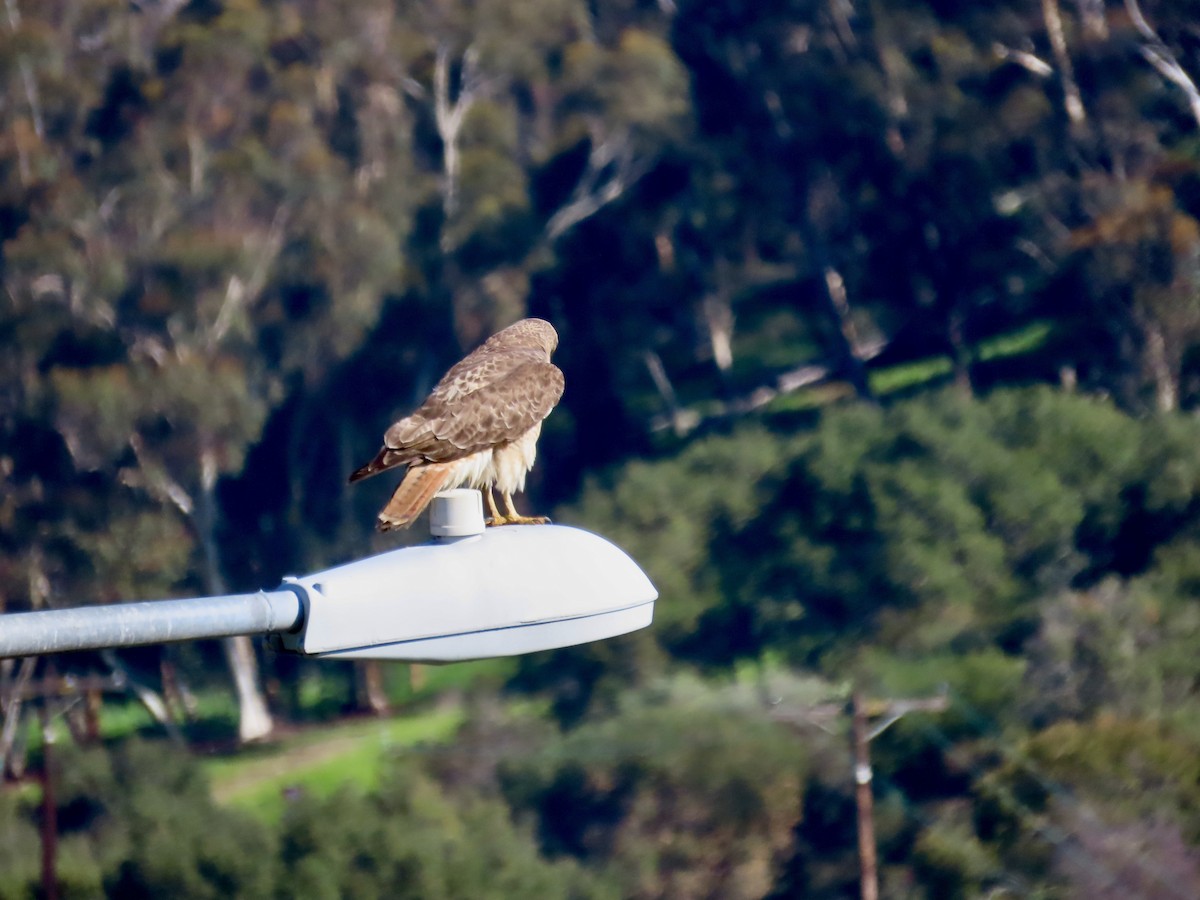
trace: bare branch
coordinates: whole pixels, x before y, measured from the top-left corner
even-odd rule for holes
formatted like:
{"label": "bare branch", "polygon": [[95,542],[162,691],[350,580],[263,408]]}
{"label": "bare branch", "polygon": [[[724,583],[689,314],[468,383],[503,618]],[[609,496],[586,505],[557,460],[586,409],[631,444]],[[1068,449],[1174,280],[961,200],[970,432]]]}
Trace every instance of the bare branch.
{"label": "bare branch", "polygon": [[853,356],[859,357],[859,347],[863,343],[853,320],[845,282],[840,272],[831,266],[826,265],[823,271],[823,276],[828,297],[836,313],[840,328]]}
{"label": "bare branch", "polygon": [[123,680],[151,715],[164,729],[170,739],[177,744],[184,743],[182,732],[171,716],[169,708],[158,693],[130,675],[128,671],[121,663],[115,651],[107,649],[100,651],[101,658],[115,676]]}
{"label": "bare branch", "polygon": [[[22,54],[19,58],[19,68],[34,130],[40,140],[44,135],[44,125],[37,83],[27,55]],[[16,32],[21,23],[20,11],[16,4],[16,0],[5,0],[8,23],[12,31]]]}
{"label": "bare branch", "polygon": [[1141,49],[1142,55],[1162,77],[1183,90],[1188,100],[1191,114],[1200,128],[1200,91],[1195,82],[1169,52],[1165,46],[1156,47],[1144,45]]}
{"label": "bare branch", "polygon": [[[705,401],[703,410],[697,407],[678,407],[673,415],[660,415],[652,418],[648,426],[650,431],[659,432],[670,429],[685,434],[708,422],[732,419],[749,414],[766,406],[777,398],[806,388],[831,383],[836,372],[835,366],[826,362],[812,362],[778,373],[773,379],[741,395],[722,402]],[[861,360],[869,360],[882,353],[889,343],[884,337],[862,342],[854,348],[854,355]]]}
{"label": "bare branch", "polygon": [[709,342],[714,362],[721,373],[726,374],[731,370],[734,362],[732,340],[735,324],[735,319],[729,290],[720,284],[716,290],[705,295],[700,303],[701,316],[709,337]]}
{"label": "bare branch", "polygon": [[692,429],[697,423],[692,421],[692,417],[686,416],[680,404],[661,358],[658,353],[652,350],[646,350],[643,356],[644,362],[664,404],[667,408],[670,424],[678,436],[682,436]]}
{"label": "bare branch", "polygon": [[255,300],[266,286],[270,268],[283,246],[284,230],[288,214],[287,204],[281,204],[276,211],[262,244],[254,255],[255,265],[246,282],[235,274],[230,276],[222,304],[208,337],[207,344],[210,352],[214,350],[224,338],[232,324],[235,314],[242,308]]}
{"label": "bare branch", "polygon": [[460,167],[458,140],[459,129],[464,110],[460,103],[451,104],[449,93],[449,50],[445,44],[439,44],[436,52],[433,83],[435,120],[443,145],[443,169],[445,180],[443,199],[443,212],[447,221],[457,208],[458,179]]}
{"label": "bare branch", "polygon": [[845,702],[833,702],[806,706],[792,706],[784,707],[779,705],[769,710],[770,719],[795,728],[816,727],[830,734],[838,733],[834,725],[845,712],[846,706]]}
{"label": "bare branch", "polygon": [[1137,0],[1125,0],[1125,6],[1135,27],[1146,42],[1140,48],[1143,57],[1163,78],[1181,89],[1187,98],[1193,118],[1200,128],[1200,89],[1145,17]]}
{"label": "bare branch", "polygon": [[1108,38],[1108,27],[1104,5],[1105,0],[1076,0],[1083,26],[1085,35],[1094,40],[1103,40]]}
{"label": "bare branch", "polygon": [[10,680],[5,677],[5,696],[0,698],[4,714],[3,724],[0,728],[0,776],[8,772],[12,749],[16,742],[18,735],[23,694],[34,672],[38,657],[25,657],[20,663],[16,676]]}
{"label": "bare branch", "polygon": [[1074,75],[1073,68],[1066,42],[1060,8],[1057,0],[1042,0],[1043,15],[1051,45],[1060,73],[1064,97],[1064,105],[1069,119],[1072,125],[1080,125],[1087,119],[1080,91]]}
{"label": "bare branch", "polygon": [[1030,52],[1008,47],[998,42],[993,44],[993,51],[999,58],[1016,63],[1041,78],[1048,78],[1053,74],[1054,70],[1050,64]]}
{"label": "bare branch", "polygon": [[129,444],[134,453],[143,476],[141,487],[161,502],[169,502],[186,516],[191,517],[195,509],[195,504],[190,494],[176,481],[169,474],[164,467],[151,459],[140,436],[135,433],[129,437]]}
{"label": "bare branch", "polygon": [[451,105],[449,94],[449,47],[443,42],[436,47],[433,81],[435,111],[435,119],[440,134],[444,140],[446,133],[452,129],[452,118],[454,110]]}
{"label": "bare branch", "polygon": [[574,190],[571,199],[550,218],[544,230],[543,241],[550,245],[572,228],[621,196],[650,169],[649,160],[635,155],[629,134],[593,143],[585,170]]}
{"label": "bare branch", "polygon": [[832,0],[829,4],[829,12],[834,21],[836,31],[841,42],[848,50],[857,47],[857,38],[854,32],[851,20],[856,15],[851,0]]}
{"label": "bare branch", "polygon": [[1155,31],[1145,18],[1140,8],[1139,0],[1126,0],[1125,5],[1132,22],[1139,32],[1146,40],[1157,43],[1161,43],[1161,40]]}
{"label": "bare branch", "polygon": [[[499,79],[485,79],[480,71],[478,47],[470,45],[463,54],[457,94],[451,101],[450,74],[450,49],[443,41],[436,48],[433,83],[435,121],[443,144],[443,168],[445,183],[443,194],[443,211],[447,221],[457,211],[461,162],[459,143],[462,125],[467,115],[475,104],[494,89]],[[449,238],[443,237],[444,244]],[[444,245],[444,250],[452,249]]]}

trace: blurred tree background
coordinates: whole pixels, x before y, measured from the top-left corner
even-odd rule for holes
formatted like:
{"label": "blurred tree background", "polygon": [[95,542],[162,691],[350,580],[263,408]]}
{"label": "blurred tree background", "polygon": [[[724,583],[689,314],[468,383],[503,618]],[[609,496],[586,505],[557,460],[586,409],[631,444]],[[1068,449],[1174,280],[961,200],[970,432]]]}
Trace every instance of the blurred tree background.
{"label": "blurred tree background", "polygon": [[[0,898],[39,896],[38,831],[57,830],[59,897],[845,897],[859,893],[854,779],[845,711],[853,688],[869,696],[882,726],[892,699],[944,697],[945,711],[905,714],[871,742],[881,894],[886,897],[1194,897],[1200,894],[1200,6],[1196,0],[1004,0],[965,4],[903,0],[420,0],[6,0],[0,33],[0,612],[249,589],[396,545],[371,531],[388,483],[348,489],[345,476],[462,352],[521,315],[543,315],[559,328],[567,393],[545,428],[529,504],[616,540],[644,565],[662,593],[652,629],[602,644],[529,657],[465,686],[423,688],[419,671],[280,658],[248,640],[0,663]],[[467,721],[447,745],[387,756],[383,779],[367,791],[290,789],[277,818],[219,804],[195,757],[265,741],[349,712],[419,711],[465,703]],[[48,806],[28,789],[43,768],[58,782]],[[72,740],[42,741],[65,722]],[[134,707],[146,724],[120,730]]]}

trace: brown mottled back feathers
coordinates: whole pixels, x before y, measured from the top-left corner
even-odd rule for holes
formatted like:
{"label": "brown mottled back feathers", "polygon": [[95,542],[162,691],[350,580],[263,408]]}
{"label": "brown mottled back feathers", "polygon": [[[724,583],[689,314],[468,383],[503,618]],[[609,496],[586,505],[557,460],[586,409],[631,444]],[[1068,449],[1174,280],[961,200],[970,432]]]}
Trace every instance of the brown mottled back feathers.
{"label": "brown mottled back feathers", "polygon": [[452,368],[441,379],[418,410],[392,425],[385,434],[384,444],[373,460],[349,476],[352,482],[397,466],[450,461],[516,440],[548,415],[563,394],[564,380],[561,371],[548,361],[558,338],[550,324],[538,319],[526,319],[497,333]]}

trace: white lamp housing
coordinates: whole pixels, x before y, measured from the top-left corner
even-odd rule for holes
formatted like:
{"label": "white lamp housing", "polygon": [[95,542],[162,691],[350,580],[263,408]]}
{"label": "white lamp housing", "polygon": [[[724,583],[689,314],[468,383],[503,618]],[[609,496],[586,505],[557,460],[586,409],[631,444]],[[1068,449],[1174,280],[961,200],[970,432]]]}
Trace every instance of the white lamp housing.
{"label": "white lamp housing", "polygon": [[442,537],[429,544],[395,550],[309,576],[285,579],[284,586],[299,593],[304,609],[302,628],[276,637],[284,650],[322,657],[447,662],[517,654],[584,643],[646,627],[651,623],[657,591],[643,572],[623,551],[599,536],[575,528],[551,525],[483,528],[481,496],[476,490],[458,490],[437,496],[431,509],[431,530]]}

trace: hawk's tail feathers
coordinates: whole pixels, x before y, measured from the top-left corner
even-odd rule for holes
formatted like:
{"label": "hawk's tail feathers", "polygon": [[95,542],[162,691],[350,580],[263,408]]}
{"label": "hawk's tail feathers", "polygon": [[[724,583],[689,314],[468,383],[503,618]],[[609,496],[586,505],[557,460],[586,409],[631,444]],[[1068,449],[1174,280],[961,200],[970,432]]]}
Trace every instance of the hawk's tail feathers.
{"label": "hawk's tail feathers", "polygon": [[410,468],[388,503],[379,513],[377,524],[378,530],[385,531],[406,527],[412,523],[448,481],[457,462],[427,464]]}
{"label": "hawk's tail feathers", "polygon": [[360,480],[399,465],[403,460],[392,448],[383,447],[372,460],[353,472],[349,477],[349,483],[354,483]]}

